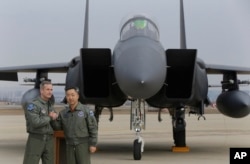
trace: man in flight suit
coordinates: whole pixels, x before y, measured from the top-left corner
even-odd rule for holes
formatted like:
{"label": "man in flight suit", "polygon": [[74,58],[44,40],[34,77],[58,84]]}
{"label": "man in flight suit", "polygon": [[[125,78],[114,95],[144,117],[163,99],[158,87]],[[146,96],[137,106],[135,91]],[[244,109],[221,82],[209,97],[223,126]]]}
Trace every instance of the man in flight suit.
{"label": "man in flight suit", "polygon": [[42,164],[54,164],[54,155],[53,130],[51,126],[51,121],[56,119],[57,115],[54,110],[50,100],[52,96],[53,87],[50,81],[42,81],[40,85],[40,95],[31,102],[32,103],[27,104],[25,111],[26,127],[28,133],[29,133],[24,156],[23,164],[39,164],[40,159],[42,159]]}
{"label": "man in flight suit", "polygon": [[68,104],[59,114],[58,118],[54,123],[57,130],[62,129],[64,132],[66,143],[66,158],[67,164],[91,164],[90,157],[90,153],[94,153],[96,151],[97,137],[98,130],[97,126],[97,122],[92,111],[78,101],[79,97],[79,89],[75,87],[70,88],[66,89],[66,99]]}

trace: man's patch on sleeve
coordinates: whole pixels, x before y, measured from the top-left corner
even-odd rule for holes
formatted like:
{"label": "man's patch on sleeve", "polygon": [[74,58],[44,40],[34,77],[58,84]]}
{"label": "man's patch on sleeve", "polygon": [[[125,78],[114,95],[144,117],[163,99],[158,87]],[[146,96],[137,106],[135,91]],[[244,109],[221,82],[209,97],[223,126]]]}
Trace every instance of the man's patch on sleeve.
{"label": "man's patch on sleeve", "polygon": [[34,104],[28,104],[26,109],[29,111],[32,111],[34,108]]}
{"label": "man's patch on sleeve", "polygon": [[90,116],[94,116],[94,112],[93,111],[89,111],[89,114]]}

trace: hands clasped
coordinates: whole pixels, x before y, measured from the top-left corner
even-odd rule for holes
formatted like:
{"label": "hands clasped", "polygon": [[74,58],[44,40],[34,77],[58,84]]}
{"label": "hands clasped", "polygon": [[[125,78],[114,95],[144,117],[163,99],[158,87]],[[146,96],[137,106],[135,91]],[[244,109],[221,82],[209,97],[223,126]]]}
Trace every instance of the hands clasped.
{"label": "hands clasped", "polygon": [[59,115],[55,112],[50,112],[49,114],[49,118],[50,116],[52,120],[56,120],[58,116]]}

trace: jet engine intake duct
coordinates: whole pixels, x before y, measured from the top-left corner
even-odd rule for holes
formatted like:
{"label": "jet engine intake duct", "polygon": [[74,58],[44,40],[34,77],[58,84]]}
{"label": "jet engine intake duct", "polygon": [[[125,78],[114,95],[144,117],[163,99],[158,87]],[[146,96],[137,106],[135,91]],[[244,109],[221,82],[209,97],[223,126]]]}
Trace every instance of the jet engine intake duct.
{"label": "jet engine intake duct", "polygon": [[111,50],[109,49],[97,49],[95,48],[91,49],[87,48],[89,49],[82,48],[81,51],[82,70],[83,80],[84,94],[87,98],[96,97],[100,98],[101,97],[108,97],[110,93],[109,92],[109,84],[111,84],[110,79],[111,54]]}
{"label": "jet engine intake duct", "polygon": [[241,118],[247,116],[250,112],[250,96],[245,92],[237,90],[233,90],[233,91],[222,92],[218,97],[216,101],[216,104],[219,111],[223,114],[230,117],[235,118]]}
{"label": "jet engine intake duct", "polygon": [[166,83],[167,85],[166,90],[166,94],[167,98],[174,98],[187,99],[191,97],[192,93],[192,89],[193,83],[194,73],[196,58],[196,54],[197,50],[193,49],[168,49],[166,52],[168,70],[167,68],[167,74]]}
{"label": "jet engine intake duct", "polygon": [[[79,87],[81,92],[80,93],[80,101],[85,104],[93,104],[100,107],[114,107],[121,106],[127,99],[118,86],[115,82],[114,72],[113,68],[111,64],[111,50],[104,48],[81,48],[80,60],[81,58],[79,75],[80,81]],[[77,76],[76,74],[73,76]]]}

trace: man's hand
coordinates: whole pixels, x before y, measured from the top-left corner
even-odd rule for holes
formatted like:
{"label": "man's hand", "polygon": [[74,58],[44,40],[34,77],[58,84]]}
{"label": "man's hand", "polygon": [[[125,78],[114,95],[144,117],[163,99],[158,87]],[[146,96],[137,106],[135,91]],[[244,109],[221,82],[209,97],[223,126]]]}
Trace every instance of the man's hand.
{"label": "man's hand", "polygon": [[53,112],[50,112],[49,115],[50,118],[51,116],[52,120],[56,120],[58,116],[57,113]]}
{"label": "man's hand", "polygon": [[90,146],[89,149],[90,153],[95,153],[97,149],[95,146]]}

